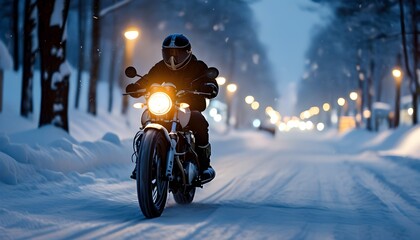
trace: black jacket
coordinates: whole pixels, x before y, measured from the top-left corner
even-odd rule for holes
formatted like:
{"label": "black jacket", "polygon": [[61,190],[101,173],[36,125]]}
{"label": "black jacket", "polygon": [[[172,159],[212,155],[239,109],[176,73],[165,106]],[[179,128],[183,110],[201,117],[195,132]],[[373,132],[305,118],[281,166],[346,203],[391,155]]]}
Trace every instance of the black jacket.
{"label": "black jacket", "polygon": [[[205,72],[208,68],[204,62],[199,60],[193,55],[189,63],[184,67],[175,71],[168,68],[165,64],[163,60],[159,62],[151,68],[149,72],[136,82],[141,89],[147,89],[151,84],[156,83],[160,84],[164,82],[174,83],[178,90],[194,90],[212,94],[206,98],[210,99],[217,96],[219,88],[216,80],[209,78],[205,75]],[[190,109],[193,110],[204,111],[206,107],[205,98],[204,96],[194,95],[186,95],[182,100],[190,105]],[[198,78],[200,80],[193,81]]]}

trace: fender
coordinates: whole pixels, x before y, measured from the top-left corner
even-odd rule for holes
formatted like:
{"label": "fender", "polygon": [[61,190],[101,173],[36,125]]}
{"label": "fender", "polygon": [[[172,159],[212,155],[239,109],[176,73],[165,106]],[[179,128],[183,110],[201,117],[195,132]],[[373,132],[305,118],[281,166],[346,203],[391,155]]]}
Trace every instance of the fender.
{"label": "fender", "polygon": [[172,170],[173,170],[175,150],[177,142],[176,138],[171,138],[166,128],[159,124],[154,123],[150,123],[144,128],[144,132],[145,132],[150,129],[155,129],[164,133],[165,137],[167,140],[170,147],[169,148],[167,153],[166,166],[166,176],[171,182],[173,179]]}
{"label": "fender", "polygon": [[171,144],[171,137],[170,139],[169,134],[166,128],[159,124],[154,123],[151,123],[147,124],[145,128],[142,130],[145,132],[149,129],[156,129],[163,132],[169,144]]}

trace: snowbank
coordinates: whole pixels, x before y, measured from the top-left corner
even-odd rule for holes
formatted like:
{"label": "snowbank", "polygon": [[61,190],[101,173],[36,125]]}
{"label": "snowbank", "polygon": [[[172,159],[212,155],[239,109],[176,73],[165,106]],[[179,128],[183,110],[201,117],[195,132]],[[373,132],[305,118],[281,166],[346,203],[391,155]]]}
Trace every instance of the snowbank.
{"label": "snowbank", "polygon": [[399,140],[396,144],[391,150],[383,152],[390,154],[398,156],[403,156],[418,159],[420,160],[420,126],[416,126],[408,129],[403,133]]}
{"label": "snowbank", "polygon": [[129,162],[131,151],[128,144],[122,145],[121,141],[117,135],[112,133],[106,133],[102,139],[94,142],[79,142],[61,129],[51,126],[46,126],[41,128],[31,130],[8,136],[4,134],[0,134],[0,182],[8,184],[15,184],[29,180],[34,181],[42,179],[55,180],[60,180],[64,174],[75,171],[81,173],[87,172],[102,166],[110,164],[125,164]]}

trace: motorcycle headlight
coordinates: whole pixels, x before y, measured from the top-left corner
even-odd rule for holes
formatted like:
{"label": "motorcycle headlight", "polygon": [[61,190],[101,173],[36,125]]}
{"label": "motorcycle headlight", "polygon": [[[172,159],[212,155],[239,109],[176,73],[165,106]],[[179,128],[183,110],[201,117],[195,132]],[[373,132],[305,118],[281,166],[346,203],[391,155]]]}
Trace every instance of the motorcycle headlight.
{"label": "motorcycle headlight", "polygon": [[150,112],[155,115],[162,115],[166,114],[171,110],[172,106],[172,101],[168,94],[161,92],[156,92],[151,95],[148,100],[148,107]]}

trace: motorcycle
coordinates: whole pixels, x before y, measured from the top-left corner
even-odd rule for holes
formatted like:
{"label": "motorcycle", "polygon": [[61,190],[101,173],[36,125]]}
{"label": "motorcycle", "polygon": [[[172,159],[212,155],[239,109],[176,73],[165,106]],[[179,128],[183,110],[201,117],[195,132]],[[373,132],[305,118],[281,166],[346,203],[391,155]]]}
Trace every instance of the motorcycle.
{"label": "motorcycle", "polygon": [[[136,97],[144,96],[146,103],[139,106],[145,109],[141,118],[142,126],[135,136],[133,142],[133,147],[136,164],[136,175],[137,195],[140,208],[145,218],[153,218],[161,216],[167,201],[168,192],[172,192],[175,202],[179,204],[188,204],[193,201],[197,187],[201,187],[205,182],[201,181],[199,174],[200,167],[198,157],[195,151],[195,141],[194,134],[189,130],[185,128],[189,121],[191,113],[188,104],[179,101],[180,97],[190,94],[201,95],[205,96],[210,94],[201,92],[188,90],[179,90],[169,81],[161,84],[153,84],[147,89],[142,89],[136,92],[125,93],[125,95],[136,95]],[[141,77],[134,67],[128,67],[125,71],[126,76],[130,78]],[[205,77],[216,78],[220,72],[215,68],[211,67],[205,73]],[[193,81],[199,80],[203,75]]]}

